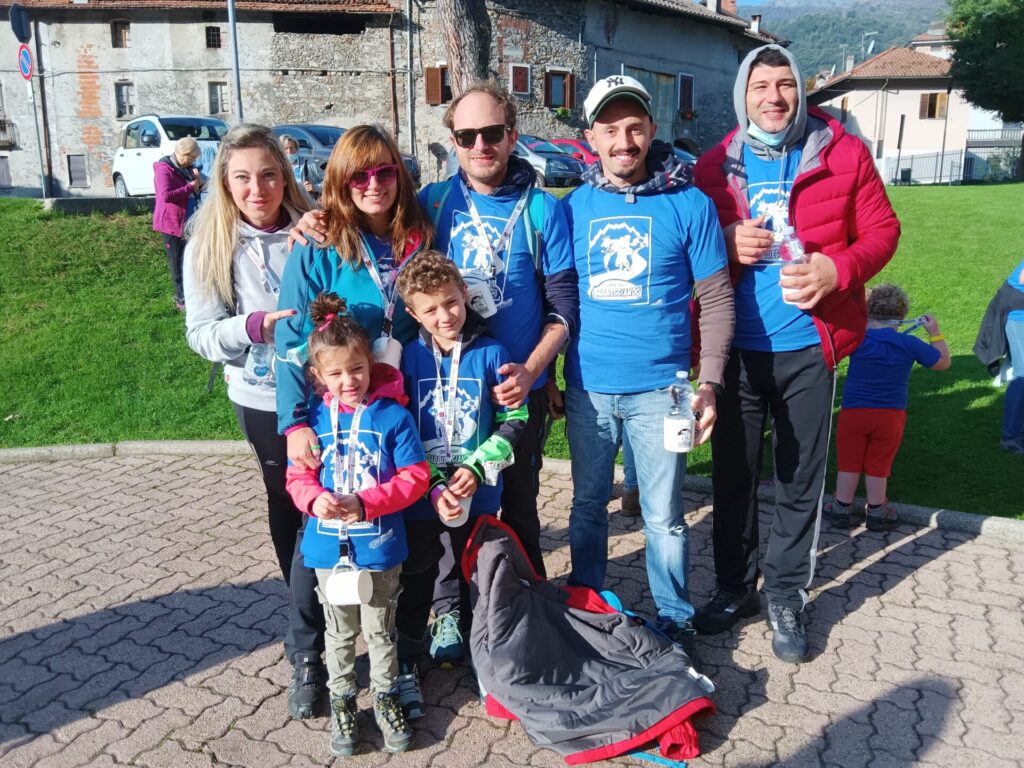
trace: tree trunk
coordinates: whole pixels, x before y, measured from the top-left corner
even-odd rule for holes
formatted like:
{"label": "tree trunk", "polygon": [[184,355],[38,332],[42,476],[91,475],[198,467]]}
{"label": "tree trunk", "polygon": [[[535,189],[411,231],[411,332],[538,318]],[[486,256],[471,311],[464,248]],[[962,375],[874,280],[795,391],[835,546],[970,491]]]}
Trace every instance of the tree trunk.
{"label": "tree trunk", "polygon": [[447,65],[453,97],[459,95],[475,80],[488,78],[492,31],[484,0],[438,0],[437,9],[441,20],[447,56]]}

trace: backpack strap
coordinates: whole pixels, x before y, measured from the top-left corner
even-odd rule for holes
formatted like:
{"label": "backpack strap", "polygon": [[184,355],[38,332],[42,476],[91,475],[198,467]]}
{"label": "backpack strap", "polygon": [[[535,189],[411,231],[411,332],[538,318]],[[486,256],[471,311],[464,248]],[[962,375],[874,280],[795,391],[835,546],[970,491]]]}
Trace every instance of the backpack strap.
{"label": "backpack strap", "polygon": [[528,246],[538,279],[542,282],[543,278],[542,262],[543,236],[546,214],[545,200],[543,191],[536,187],[532,187],[529,191],[525,213],[525,224]]}
{"label": "backpack strap", "polygon": [[435,231],[435,233],[438,229],[442,211],[451,189],[451,183],[449,179],[443,182],[436,182],[428,186],[427,191],[427,212],[430,218]]}

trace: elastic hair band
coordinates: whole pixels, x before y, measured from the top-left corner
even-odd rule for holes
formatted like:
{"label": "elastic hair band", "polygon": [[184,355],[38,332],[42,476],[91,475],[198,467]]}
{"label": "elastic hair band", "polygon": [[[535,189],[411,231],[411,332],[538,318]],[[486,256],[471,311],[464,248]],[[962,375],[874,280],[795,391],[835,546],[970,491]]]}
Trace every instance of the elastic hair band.
{"label": "elastic hair band", "polygon": [[330,324],[336,317],[335,313],[328,313],[325,317],[324,322],[317,329],[318,332],[323,332],[328,328]]}

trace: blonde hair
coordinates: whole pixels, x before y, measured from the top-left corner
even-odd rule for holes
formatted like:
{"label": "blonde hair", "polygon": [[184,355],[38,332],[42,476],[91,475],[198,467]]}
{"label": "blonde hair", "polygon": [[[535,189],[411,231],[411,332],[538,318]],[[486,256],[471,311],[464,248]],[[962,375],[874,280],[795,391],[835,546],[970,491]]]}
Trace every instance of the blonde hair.
{"label": "blonde hair", "polygon": [[398,148],[391,136],[382,128],[372,125],[360,125],[346,131],[336,144],[328,160],[323,183],[321,200],[325,216],[326,243],[335,247],[341,259],[357,270],[361,263],[360,231],[370,228],[364,214],[355,205],[349,185],[354,173],[383,164],[397,164],[397,198],[391,211],[390,239],[393,256],[397,264],[404,257],[406,244],[412,232],[419,231],[423,243],[431,241],[432,228],[417,199],[411,176],[404,165]]}
{"label": "blonde hair", "polygon": [[176,141],[174,148],[174,154],[176,159],[183,160],[195,160],[200,156],[201,152],[198,142],[192,137],[184,137]]}
{"label": "blonde hair", "polygon": [[227,185],[227,168],[234,151],[249,149],[264,149],[270,154],[282,175],[282,179],[285,186],[283,204],[294,211],[303,213],[310,209],[310,203],[297,185],[291,166],[277,137],[265,126],[243,123],[234,127],[222,138],[208,185],[209,195],[186,226],[186,235],[190,241],[190,252],[198,285],[233,309],[236,303],[233,280],[233,257],[239,243],[239,228],[242,218]]}
{"label": "blonde hair", "polygon": [[910,305],[908,295],[898,286],[886,283],[878,285],[871,289],[867,298],[868,318],[876,320],[903,320],[909,312]]}

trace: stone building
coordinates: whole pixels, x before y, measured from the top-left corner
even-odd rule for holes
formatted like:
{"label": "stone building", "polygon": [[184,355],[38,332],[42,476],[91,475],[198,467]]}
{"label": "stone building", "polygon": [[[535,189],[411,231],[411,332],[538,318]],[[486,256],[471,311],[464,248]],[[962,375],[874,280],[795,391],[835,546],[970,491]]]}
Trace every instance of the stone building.
{"label": "stone building", "polygon": [[[731,89],[738,63],[750,48],[776,39],[736,15],[735,0],[556,0],[486,0],[493,31],[491,59],[494,76],[518,97],[522,131],[550,138],[577,136],[583,128],[581,104],[594,79],[621,72],[640,78],[654,94],[661,139],[681,140],[698,152],[719,139],[733,124]],[[145,113],[213,115],[235,122],[230,36],[225,5],[204,0],[21,0],[33,23],[34,108],[42,127],[43,160],[53,196],[112,194],[111,164],[118,136],[126,120]],[[401,147],[418,155],[426,183],[443,173],[440,157],[450,144],[440,121],[448,99],[446,58],[434,0],[237,0],[236,9],[243,119],[270,124],[306,122],[346,126],[376,121],[393,131]],[[7,30],[0,39],[0,119],[0,194],[39,194],[40,172],[32,103],[16,65],[18,42]]]}

